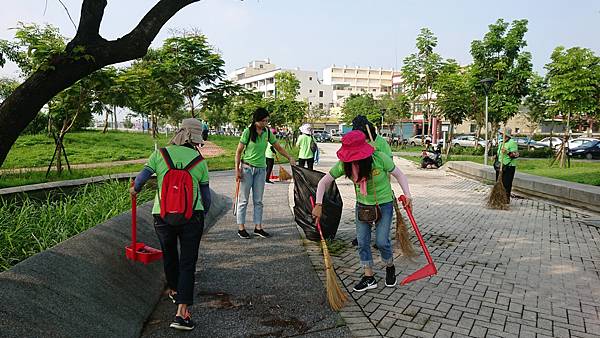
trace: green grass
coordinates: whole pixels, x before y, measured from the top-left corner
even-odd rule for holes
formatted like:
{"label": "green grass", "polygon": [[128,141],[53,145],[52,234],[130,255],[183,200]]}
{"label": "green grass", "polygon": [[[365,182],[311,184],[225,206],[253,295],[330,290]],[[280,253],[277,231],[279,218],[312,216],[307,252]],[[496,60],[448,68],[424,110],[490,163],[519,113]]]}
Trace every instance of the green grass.
{"label": "green grass", "polygon": [[[104,134],[98,131],[81,131],[67,134],[64,141],[65,148],[70,164],[76,164],[93,163],[137,159],[149,157],[154,150],[154,140],[149,134],[112,131]],[[54,152],[54,140],[45,134],[27,135],[19,137],[13,146],[2,166],[2,169],[39,167],[47,167]],[[170,140],[162,133],[156,140],[159,146],[163,146]]]}
{"label": "green grass", "polygon": [[[600,186],[600,162],[571,161],[571,168],[559,168],[556,163],[552,167],[548,167],[552,159],[528,159],[517,161],[517,172],[521,172],[540,176],[558,179],[573,182],[592,185],[596,186]],[[483,164],[483,156],[459,155],[452,155],[450,161],[468,161]],[[417,156],[404,156],[402,157],[414,162],[420,164],[421,158]],[[492,163],[493,159],[490,158],[488,163]],[[444,157],[444,163],[447,161]]]}
{"label": "green grass", "polygon": [[[99,168],[75,169],[70,173],[65,169],[60,176],[53,169],[47,179],[44,172],[28,172],[5,174],[0,174],[0,189],[5,188],[25,185],[76,179],[112,174],[138,172],[142,169],[143,164],[129,164],[119,166]],[[113,148],[113,152],[119,152],[121,148],[126,148],[124,143],[134,144],[138,141],[140,146],[147,147],[149,151],[139,152],[131,159],[147,158],[154,148],[154,142],[150,136],[146,134],[115,132],[103,135],[97,132],[74,133],[76,142],[71,145],[74,149],[82,149],[91,147],[89,140],[98,140],[98,135],[109,138],[102,142],[114,142],[117,146]],[[210,171],[228,170],[234,168],[235,151],[239,142],[239,137],[211,135],[209,140],[224,149],[225,153],[219,156],[206,159]],[[22,143],[14,153],[24,159],[26,154],[31,154],[42,151],[43,145],[31,145],[29,150]],[[25,143],[43,139],[44,135],[24,136]],[[95,162],[106,162],[113,161],[107,158],[95,157]],[[298,154],[298,148],[292,148],[291,153],[296,159]],[[287,159],[280,156],[278,163],[287,163]],[[168,140],[164,136],[159,141],[159,146]],[[83,163],[92,163],[82,157]],[[22,167],[13,163],[11,168]],[[110,149],[109,145],[104,145],[102,149]],[[141,145],[149,139],[150,143]],[[130,153],[134,154],[132,148]],[[14,146],[11,155],[15,149]]]}
{"label": "green grass", "polygon": [[[75,190],[74,194],[66,194],[60,191],[51,192],[45,199],[37,200],[26,195],[13,198],[0,199],[0,272],[8,269],[14,265],[30,256],[45,250],[63,241],[131,208],[127,182],[114,180],[103,183],[87,185]],[[145,189],[138,195],[138,203],[143,203],[153,198],[155,189]]]}

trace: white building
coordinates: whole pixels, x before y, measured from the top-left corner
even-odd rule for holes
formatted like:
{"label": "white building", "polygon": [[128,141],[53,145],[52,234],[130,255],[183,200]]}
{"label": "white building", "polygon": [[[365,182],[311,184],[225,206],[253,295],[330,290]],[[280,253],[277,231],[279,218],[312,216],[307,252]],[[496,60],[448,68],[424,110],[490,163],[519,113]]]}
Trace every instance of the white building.
{"label": "white building", "polygon": [[306,100],[310,107],[318,108],[328,110],[333,106],[332,95],[332,86],[324,84],[319,78],[317,72],[297,69],[290,69],[278,68],[268,60],[251,61],[247,67],[240,68],[232,72],[228,77],[233,81],[244,86],[248,89],[252,89],[263,93],[264,97],[276,97],[275,74],[286,71],[293,73],[300,82],[300,86],[298,100]]}
{"label": "white building", "polygon": [[344,101],[352,94],[362,94],[369,93],[376,97],[382,96],[391,92],[392,84],[392,78],[396,73],[391,69],[373,68],[369,67],[365,68],[358,67],[336,66],[334,65],[323,70],[323,82],[328,85],[332,86],[333,101],[337,107],[343,106]]}

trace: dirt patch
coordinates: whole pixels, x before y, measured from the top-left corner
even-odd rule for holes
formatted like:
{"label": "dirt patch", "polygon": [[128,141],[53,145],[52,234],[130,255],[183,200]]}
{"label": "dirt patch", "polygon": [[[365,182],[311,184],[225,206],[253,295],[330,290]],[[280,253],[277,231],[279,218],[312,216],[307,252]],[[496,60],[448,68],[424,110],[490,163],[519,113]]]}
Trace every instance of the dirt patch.
{"label": "dirt patch", "polygon": [[201,303],[208,308],[223,309],[228,309],[241,307],[246,305],[246,302],[241,300],[232,299],[230,295],[226,293],[220,292],[201,292],[197,294],[201,297],[200,303]]}

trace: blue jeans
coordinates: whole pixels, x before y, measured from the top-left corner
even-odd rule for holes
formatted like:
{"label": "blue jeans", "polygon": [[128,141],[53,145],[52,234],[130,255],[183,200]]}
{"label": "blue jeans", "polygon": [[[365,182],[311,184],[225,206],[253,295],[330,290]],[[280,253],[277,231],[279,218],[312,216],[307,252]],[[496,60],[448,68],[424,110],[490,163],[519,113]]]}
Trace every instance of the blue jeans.
{"label": "blue jeans", "polygon": [[[387,266],[391,266],[393,263],[393,254],[390,236],[390,231],[393,213],[393,202],[387,202],[389,203],[380,204],[379,206],[381,210],[381,218],[376,225],[376,244],[380,252],[382,260]],[[372,225],[362,222],[358,220],[358,211],[355,207],[356,231],[358,243],[358,248],[360,260],[363,267],[373,267],[373,260],[370,243],[371,243],[371,229]]]}
{"label": "blue jeans", "polygon": [[253,218],[254,224],[262,224],[263,204],[263,197],[266,178],[266,168],[262,168],[252,167],[242,163],[242,180],[240,184],[240,194],[237,209],[237,224],[246,224],[246,213],[251,188],[252,189],[253,207],[254,205],[253,214]]}

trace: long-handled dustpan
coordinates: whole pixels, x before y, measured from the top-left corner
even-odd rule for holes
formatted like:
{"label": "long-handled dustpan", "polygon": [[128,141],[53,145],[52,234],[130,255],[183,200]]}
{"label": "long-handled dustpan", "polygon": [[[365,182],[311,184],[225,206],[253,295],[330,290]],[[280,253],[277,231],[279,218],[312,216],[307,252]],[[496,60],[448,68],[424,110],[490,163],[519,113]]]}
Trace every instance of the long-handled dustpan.
{"label": "long-handled dustpan", "polygon": [[132,203],[132,245],[125,247],[125,253],[127,258],[134,261],[138,261],[146,264],[162,259],[162,251],[151,247],[141,242],[137,242],[137,200],[136,195],[131,195]]}
{"label": "long-handled dustpan", "polygon": [[399,199],[405,209],[409,219],[412,225],[428,262],[428,264],[411,274],[401,281],[401,286],[406,284],[426,277],[430,277],[436,274],[437,270],[435,265],[426,246],[422,236],[419,230],[410,208],[407,203],[407,199],[404,195],[400,195]]}

